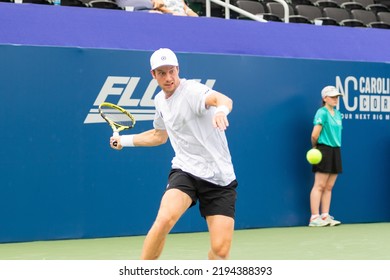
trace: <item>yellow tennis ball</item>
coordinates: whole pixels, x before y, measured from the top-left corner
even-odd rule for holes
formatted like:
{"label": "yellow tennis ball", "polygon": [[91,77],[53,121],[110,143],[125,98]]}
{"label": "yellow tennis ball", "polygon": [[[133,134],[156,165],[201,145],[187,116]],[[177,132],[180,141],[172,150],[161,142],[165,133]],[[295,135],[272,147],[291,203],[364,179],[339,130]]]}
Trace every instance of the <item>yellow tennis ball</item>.
{"label": "yellow tennis ball", "polygon": [[322,159],[322,155],[321,151],[315,148],[313,148],[309,150],[306,155],[307,161],[311,164],[316,164],[320,163]]}

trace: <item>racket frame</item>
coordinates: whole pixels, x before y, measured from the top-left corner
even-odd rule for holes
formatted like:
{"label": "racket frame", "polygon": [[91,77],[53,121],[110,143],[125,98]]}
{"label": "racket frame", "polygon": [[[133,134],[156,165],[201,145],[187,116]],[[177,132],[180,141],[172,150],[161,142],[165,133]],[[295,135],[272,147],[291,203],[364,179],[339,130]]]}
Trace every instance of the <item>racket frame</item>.
{"label": "racket frame", "polygon": [[[136,122],[136,121],[133,115],[123,108],[119,106],[109,102],[102,102],[99,106],[98,111],[99,109],[99,113],[104,120],[109,124],[113,131],[113,136],[119,136],[119,132],[129,129],[133,128]],[[110,108],[118,111],[119,112],[124,114],[131,119],[133,125],[129,126],[123,125],[116,122],[107,117],[105,113],[103,111],[102,107],[110,107]],[[114,146],[116,146],[117,142],[113,142]]]}

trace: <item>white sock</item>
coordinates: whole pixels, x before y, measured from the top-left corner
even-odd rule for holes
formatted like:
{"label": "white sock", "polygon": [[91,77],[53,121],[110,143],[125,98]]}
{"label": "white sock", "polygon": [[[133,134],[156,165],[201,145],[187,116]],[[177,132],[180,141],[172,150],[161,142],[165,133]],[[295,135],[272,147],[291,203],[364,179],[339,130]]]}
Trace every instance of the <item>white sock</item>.
{"label": "white sock", "polygon": [[318,214],[314,214],[313,216],[312,214],[310,219],[311,221],[315,219],[321,215]]}

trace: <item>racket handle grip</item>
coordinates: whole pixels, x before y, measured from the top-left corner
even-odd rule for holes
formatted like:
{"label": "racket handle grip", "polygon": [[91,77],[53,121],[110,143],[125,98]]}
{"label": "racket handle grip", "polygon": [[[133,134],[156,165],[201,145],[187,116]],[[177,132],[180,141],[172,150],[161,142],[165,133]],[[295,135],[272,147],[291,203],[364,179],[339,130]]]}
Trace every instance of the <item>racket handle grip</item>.
{"label": "racket handle grip", "polygon": [[[119,133],[116,131],[114,131],[113,134],[113,136],[119,136]],[[116,147],[118,143],[116,142],[118,141],[114,141],[113,143],[114,144],[112,145]]]}

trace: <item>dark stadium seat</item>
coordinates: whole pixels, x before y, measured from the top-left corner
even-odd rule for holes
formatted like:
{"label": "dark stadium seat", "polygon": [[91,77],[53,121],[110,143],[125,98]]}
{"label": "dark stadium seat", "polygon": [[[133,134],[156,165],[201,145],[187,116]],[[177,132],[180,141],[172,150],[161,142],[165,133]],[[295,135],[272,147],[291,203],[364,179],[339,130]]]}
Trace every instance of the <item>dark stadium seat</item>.
{"label": "dark stadium seat", "polygon": [[340,8],[339,8],[328,7],[323,9],[324,16],[332,18],[336,20],[341,26],[358,27],[366,27],[362,21],[356,19],[352,19],[349,13],[346,9]]}
{"label": "dark stadium seat", "polygon": [[23,3],[40,4],[47,5],[53,5],[53,2],[48,0],[23,0]]}
{"label": "dark stadium seat", "polygon": [[[375,22],[371,22],[367,25],[370,27],[375,28],[390,29],[390,13],[388,12],[378,12],[380,13],[376,14],[376,18],[379,20]],[[373,11],[369,11],[367,12],[371,12]]]}
{"label": "dark stadium seat", "polygon": [[374,28],[386,29],[390,29],[390,24],[389,24],[382,22],[374,22],[372,23],[371,23],[367,26]]}
{"label": "dark stadium seat", "polygon": [[[238,0],[240,1],[236,1],[235,5],[239,8],[248,12],[255,15],[264,14],[265,12],[265,10],[263,4],[260,3],[255,1],[245,0]],[[240,14],[239,14],[237,18],[240,19],[248,19],[248,18]]]}
{"label": "dark stadium seat", "polygon": [[246,11],[256,15],[257,14],[261,14],[265,13],[265,10],[263,4],[259,3],[261,2],[246,0],[238,0],[240,1],[236,1],[236,6]]}
{"label": "dark stadium seat", "polygon": [[354,0],[332,0],[337,3],[340,8],[342,5],[342,4],[353,1]]}
{"label": "dark stadium seat", "polygon": [[375,13],[371,11],[365,10],[352,10],[351,12],[352,18],[357,19],[361,21],[367,26],[371,23],[377,22],[378,21]]}
{"label": "dark stadium seat", "polygon": [[385,6],[390,10],[390,0],[374,0],[375,4],[381,4]]}
{"label": "dark stadium seat", "polygon": [[298,5],[295,7],[297,14],[304,16],[314,23],[316,22],[314,21],[320,22],[320,25],[339,25],[336,20],[332,19],[328,17],[324,17],[322,14],[322,10],[319,7],[307,5]]}
{"label": "dark stadium seat", "polygon": [[153,4],[151,0],[116,0],[117,5],[122,8],[125,9],[127,8],[125,7],[130,7],[135,11],[148,11],[153,10]]}
{"label": "dark stadium seat", "polygon": [[[277,15],[283,22],[284,20],[284,8],[282,4],[281,3],[273,2],[267,2],[266,5],[267,12],[273,14]],[[303,15],[295,15],[295,13],[293,7],[289,4],[288,3],[289,13],[289,22],[298,23],[310,23],[307,18],[302,16]]]}
{"label": "dark stadium seat", "polygon": [[[201,16],[206,16],[206,0],[188,0],[188,6],[190,7],[197,13]],[[212,2],[211,3],[211,7],[210,9],[211,17],[225,18],[225,8],[218,5]],[[237,18],[237,16],[234,11],[230,11],[231,18]],[[230,4],[235,5],[235,0],[232,0]]]}
{"label": "dark stadium seat", "polygon": [[291,4],[294,8],[297,5],[314,5],[312,1],[310,0],[290,0],[291,2]]}
{"label": "dark stadium seat", "polygon": [[389,24],[390,24],[390,12],[378,12],[377,15],[378,19],[382,22]]}
{"label": "dark stadium seat", "polygon": [[340,7],[345,9],[349,11],[354,10],[365,10],[365,8],[361,3],[357,2],[345,2],[341,4]]}
{"label": "dark stadium seat", "polygon": [[341,22],[340,23],[341,26],[354,27],[367,27],[364,23],[359,20],[354,19],[350,19],[348,20],[344,20]]}
{"label": "dark stadium seat", "polygon": [[382,4],[375,3],[374,0],[356,0],[354,1],[358,2],[363,5],[366,10],[371,10],[375,12],[380,12],[389,11],[388,7]]}
{"label": "dark stadium seat", "polygon": [[368,10],[370,10],[376,12],[374,13],[381,12],[390,12],[390,8],[382,4],[372,4],[374,5],[370,5],[365,8]]}
{"label": "dark stadium seat", "polygon": [[[247,0],[240,0],[236,2],[237,7],[238,7],[250,13],[258,16],[261,17],[265,20],[270,21],[276,21],[281,22],[282,20],[276,15],[269,13],[267,13],[263,5],[259,2]],[[247,17],[240,15],[236,18],[241,19],[248,19]]]}
{"label": "dark stadium seat", "polygon": [[322,12],[320,8],[315,6],[305,5],[298,5],[295,7],[297,14],[307,17],[309,20],[314,21],[315,18],[319,18],[322,17]]}
{"label": "dark stadium seat", "polygon": [[316,0],[314,3],[315,6],[322,7],[339,7],[338,3],[332,0]]}
{"label": "dark stadium seat", "polygon": [[[284,8],[282,4],[281,3],[273,2],[267,2],[265,5],[268,12],[276,15],[280,18],[283,19],[284,17]],[[294,15],[294,11],[291,5],[288,5],[289,11],[289,15]]]}
{"label": "dark stadium seat", "polygon": [[87,3],[88,8],[89,7],[96,8],[113,9],[120,10],[124,10],[118,6],[114,1],[106,0],[94,0]]}
{"label": "dark stadium seat", "polygon": [[61,6],[66,6],[83,7],[87,7],[86,4],[79,0],[61,0]]}
{"label": "dark stadium seat", "polygon": [[310,20],[303,16],[299,15],[291,17],[289,19],[290,24],[291,23],[299,23],[308,24],[312,24],[314,23],[310,21]]}

